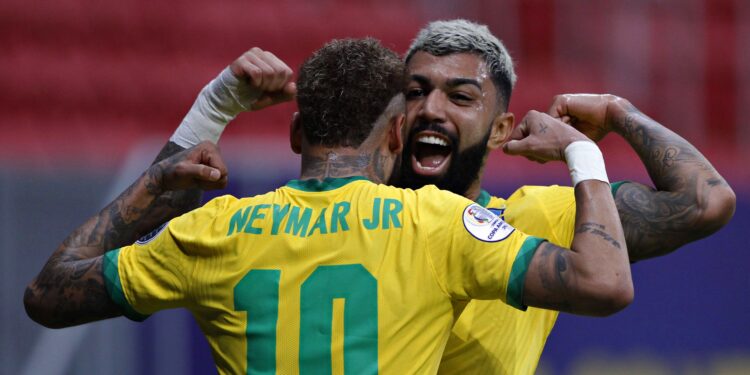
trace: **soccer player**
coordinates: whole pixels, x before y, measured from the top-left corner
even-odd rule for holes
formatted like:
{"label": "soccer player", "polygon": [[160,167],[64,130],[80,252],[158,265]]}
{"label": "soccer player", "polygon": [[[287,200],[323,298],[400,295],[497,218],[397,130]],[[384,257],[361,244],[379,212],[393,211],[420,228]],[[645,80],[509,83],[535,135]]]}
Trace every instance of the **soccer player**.
{"label": "soccer player", "polygon": [[[111,245],[132,239],[134,233],[116,233],[122,223],[136,222],[154,213],[154,205],[162,191],[223,185],[227,173],[214,146],[206,142],[155,164],[109,206],[81,226],[61,245],[26,291],[25,304],[30,316],[44,325],[59,327],[120,315],[139,320],[161,309],[183,307],[191,311],[208,338],[219,373],[277,372],[282,373],[343,371],[350,373],[435,373],[451,328],[455,302],[476,298],[500,299],[521,310],[527,305],[559,308],[581,314],[606,315],[618,311],[632,300],[632,285],[623,235],[599,149],[581,133],[546,114],[531,112],[512,136],[514,148],[543,160],[567,160],[576,193],[576,233],[569,250],[516,230],[492,213],[466,198],[429,186],[417,190],[401,189],[381,184],[389,178],[402,146],[404,66],[400,58],[372,39],[332,41],[305,62],[300,71],[297,96],[300,112],[291,129],[291,147],[303,157],[300,178],[270,193],[249,198],[221,197],[168,223],[134,243],[105,253]],[[239,68],[249,77],[266,69],[256,62]],[[286,83],[271,79],[275,87],[289,87]],[[261,50],[263,62],[276,63]]]}
{"label": "soccer player", "polygon": [[[517,228],[562,246],[569,246],[574,232],[575,200],[573,188],[556,186],[523,186],[506,199],[492,195],[482,188],[483,167],[489,153],[505,145],[514,124],[514,115],[507,110],[516,79],[512,61],[504,46],[485,26],[462,20],[433,22],[419,32],[406,56],[408,73],[406,137],[401,172],[395,174],[397,185],[415,188],[430,184],[461,194],[500,215]],[[625,99],[609,95],[560,95],[554,99],[548,113],[569,123],[596,141],[613,131],[625,138],[641,158],[656,188],[633,182],[616,182],[612,191],[626,235],[630,260],[637,261],[667,254],[685,244],[711,234],[728,222],[734,212],[735,198],[731,188],[700,152],[683,138],[644,115]],[[534,372],[546,340],[557,319],[557,311],[532,308],[523,313],[498,301],[470,301],[458,318],[441,364],[441,373],[530,374]],[[171,140],[185,148],[207,138],[216,141],[227,122],[244,109],[245,98],[217,93],[243,91],[243,81],[234,79],[228,69],[203,90],[197,102]],[[213,106],[222,108],[218,121],[195,115],[206,111],[204,97],[214,98]],[[519,154],[509,141],[506,153]]]}
{"label": "soccer player", "polygon": [[[512,90],[516,80],[511,59],[502,43],[484,26],[462,20],[432,22],[419,32],[405,56],[410,79],[407,90],[407,138],[403,155],[401,186],[416,187],[431,183],[467,197],[502,216],[515,227],[566,247],[574,232],[574,196],[572,188],[555,186],[526,186],[519,189],[507,199],[493,196],[483,189],[481,183],[485,161],[489,153],[503,146],[506,153],[519,154],[509,143],[504,143],[513,126],[513,114],[507,111]],[[625,138],[642,160],[656,188],[633,182],[620,182],[612,184],[612,191],[624,229],[631,262],[667,254],[687,243],[709,235],[727,223],[734,212],[735,198],[731,188],[700,152],[683,138],[641,113],[627,100],[609,95],[562,95],[555,98],[548,113],[566,121],[596,141],[612,131]],[[522,312],[491,301],[471,301],[456,322],[440,367],[440,373],[533,374],[547,338],[558,315],[557,311],[532,308]]]}

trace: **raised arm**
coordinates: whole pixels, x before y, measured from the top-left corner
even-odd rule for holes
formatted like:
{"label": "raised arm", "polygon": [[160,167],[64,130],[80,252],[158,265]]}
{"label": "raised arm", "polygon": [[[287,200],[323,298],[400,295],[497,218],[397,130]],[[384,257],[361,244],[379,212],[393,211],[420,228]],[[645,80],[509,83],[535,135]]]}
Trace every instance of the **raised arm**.
{"label": "raised arm", "polygon": [[[162,223],[197,208],[200,204],[203,190],[196,188],[176,191],[167,191],[158,196],[152,205],[152,214],[137,223],[144,229],[138,232],[148,231],[155,228]],[[183,147],[170,140],[165,145],[152,163],[152,166],[174,155],[187,149],[187,147]]]}
{"label": "raised arm", "polygon": [[102,255],[108,250],[124,246],[132,243],[153,228],[152,216],[161,216],[159,199],[167,191],[180,191],[193,188],[212,189],[225,187],[227,180],[227,171],[215,145],[207,142],[174,155],[153,165],[116,199],[70,234],[51,256],[37,277],[28,285],[24,297],[24,304],[28,315],[36,322],[50,328],[60,328],[121,315],[121,311],[110,299],[106,291],[102,270]]}
{"label": "raised arm", "polygon": [[563,160],[567,162],[575,183],[576,211],[575,233],[570,249],[565,249],[544,241],[532,257],[525,279],[523,302],[527,305],[558,310],[584,315],[604,316],[619,311],[633,300],[633,288],[625,240],[602,160],[599,149],[581,133],[548,115],[531,110],[513,132],[510,141],[504,145],[504,151],[509,154],[524,156],[535,161]]}
{"label": "raised arm", "polygon": [[622,136],[637,153],[647,169],[655,188],[638,183],[625,183],[617,191],[615,199],[624,230],[631,260],[635,261],[667,254],[685,244],[707,236],[724,226],[732,218],[735,208],[736,199],[732,189],[706,158],[692,145],[683,138],[642,113],[627,100],[611,95],[568,94],[555,97],[550,114],[571,124],[596,142],[612,130]]}
{"label": "raised arm", "polygon": [[[173,135],[156,157],[155,164],[179,152],[205,141],[217,143],[226,126],[241,112],[260,109],[278,103],[291,100],[296,92],[296,85],[290,81],[293,72],[288,66],[271,53],[258,48],[254,48],[242,54],[201,90],[191,108]],[[178,191],[168,191],[158,197],[154,205],[161,208],[150,216],[150,228],[154,228],[165,221],[199,207],[203,191],[198,188]]]}

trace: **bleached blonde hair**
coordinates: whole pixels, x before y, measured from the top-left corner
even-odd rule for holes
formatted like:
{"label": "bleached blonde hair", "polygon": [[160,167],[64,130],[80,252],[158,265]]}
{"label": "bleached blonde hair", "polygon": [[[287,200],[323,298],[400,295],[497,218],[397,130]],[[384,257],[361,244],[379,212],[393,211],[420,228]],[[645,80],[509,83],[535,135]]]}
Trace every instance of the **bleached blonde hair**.
{"label": "bleached blonde hair", "polygon": [[413,41],[404,59],[407,64],[416,52],[423,51],[435,56],[442,56],[457,53],[475,53],[481,56],[485,62],[506,109],[517,77],[515,73],[512,59],[502,42],[490,32],[486,25],[479,24],[463,19],[456,19],[452,20],[443,20],[431,22],[421,30]]}

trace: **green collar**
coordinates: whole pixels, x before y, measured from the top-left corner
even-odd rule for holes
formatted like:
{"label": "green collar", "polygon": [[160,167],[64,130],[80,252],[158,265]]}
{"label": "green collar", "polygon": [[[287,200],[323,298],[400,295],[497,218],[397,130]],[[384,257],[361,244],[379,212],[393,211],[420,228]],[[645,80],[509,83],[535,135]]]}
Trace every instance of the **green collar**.
{"label": "green collar", "polygon": [[367,178],[360,176],[349,176],[351,177],[333,178],[329,177],[321,181],[317,179],[299,180],[290,180],[285,186],[299,190],[310,192],[318,192],[334,190],[354,181],[363,180],[367,180]]}
{"label": "green collar", "polygon": [[490,201],[491,197],[489,193],[486,190],[482,189],[478,197],[475,201],[477,203],[482,206],[486,208]]}

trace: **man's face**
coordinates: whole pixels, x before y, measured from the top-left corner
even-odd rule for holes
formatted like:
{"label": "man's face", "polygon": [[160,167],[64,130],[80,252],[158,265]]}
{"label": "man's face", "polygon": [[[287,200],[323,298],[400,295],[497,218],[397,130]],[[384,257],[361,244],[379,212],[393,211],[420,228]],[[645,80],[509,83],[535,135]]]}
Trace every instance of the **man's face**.
{"label": "man's face", "polygon": [[490,136],[492,125],[498,112],[497,92],[483,58],[471,53],[460,53],[443,56],[436,56],[420,51],[413,55],[407,66],[410,79],[406,92],[407,104],[407,114],[405,128],[406,139],[398,184],[403,187],[418,188],[427,184],[434,184],[441,188],[463,195],[472,183],[478,179],[487,151],[487,142]]}

